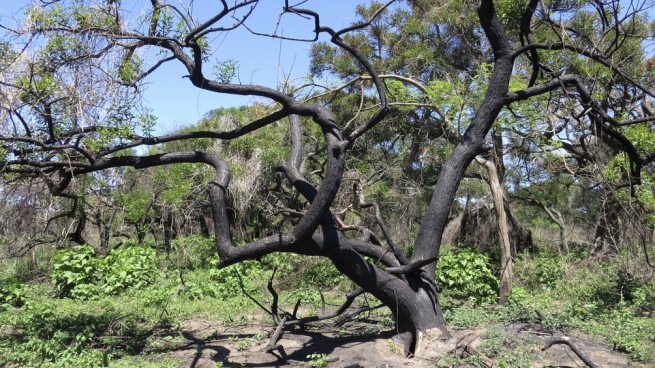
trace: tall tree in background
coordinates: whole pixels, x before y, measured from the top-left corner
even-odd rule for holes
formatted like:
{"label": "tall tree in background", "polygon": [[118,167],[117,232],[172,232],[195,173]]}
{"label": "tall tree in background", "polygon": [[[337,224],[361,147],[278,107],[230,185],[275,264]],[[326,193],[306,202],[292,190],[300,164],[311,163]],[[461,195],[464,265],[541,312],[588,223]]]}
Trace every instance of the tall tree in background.
{"label": "tall tree in background", "polygon": [[[8,179],[31,178],[46,183],[56,195],[71,195],[81,177],[120,167],[147,168],[176,164],[201,163],[213,169],[208,191],[220,268],[277,251],[329,258],[337,269],[361,287],[348,300],[368,291],[392,310],[397,322],[398,342],[417,355],[428,354],[430,341],[449,338],[438,299],[435,271],[444,229],[464,173],[476,156],[492,159],[489,133],[496,123],[530,101],[542,102],[558,119],[547,128],[540,147],[558,141],[563,148],[589,147],[592,138],[612,147],[622,161],[613,163],[630,199],[642,200],[652,196],[652,187],[645,189],[655,157],[652,141],[653,119],[650,113],[640,117],[604,106],[602,96],[612,96],[614,80],[628,86],[621,91],[635,109],[645,110],[654,96],[648,60],[641,49],[650,36],[643,12],[651,5],[641,2],[619,6],[619,2],[522,2],[481,0],[477,5],[469,2],[411,1],[400,5],[408,16],[407,28],[385,23],[382,15],[394,1],[370,8],[359,23],[337,31],[326,26],[318,13],[285,2],[282,15],[306,17],[314,21],[313,35],[304,38],[315,41],[318,34],[327,34],[340,56],[323,65],[344,63],[352,68],[341,76],[362,91],[354,115],[346,121],[347,105],[320,101],[304,89],[282,91],[262,86],[232,83],[234,72],[230,65],[209,56],[213,35],[246,25],[259,1],[220,2],[215,14],[192,14],[192,8],[161,0],[144,3],[143,16],[133,20],[119,1],[47,1],[28,10],[22,27],[6,34],[2,57],[2,107],[0,170]],[[348,160],[367,153],[359,144],[370,134],[380,138],[363,146],[372,149],[394,147],[401,132],[407,137],[403,168],[406,174],[425,175],[432,192],[422,214],[410,258],[393,242],[380,215],[376,217],[390,251],[371,238],[361,240],[349,237],[341,220],[330,210],[341,186]],[[231,174],[234,170],[220,150],[175,150],[137,155],[133,148],[192,139],[234,140],[265,128],[289,131],[279,144],[288,146],[288,157],[277,168],[306,203],[297,216],[274,232],[237,246],[229,223],[240,219],[230,215],[227,205]],[[169,62],[182,64],[192,85],[212,93],[254,96],[270,100],[273,109],[242,125],[181,132],[153,138],[149,133],[155,119],[140,106],[139,91],[150,72]],[[319,170],[306,174],[305,137],[320,131]],[[397,60],[396,69],[383,64],[387,37],[398,37],[399,50],[412,52]],[[430,55],[402,43],[419,38],[438,45]],[[600,154],[586,149],[576,159],[591,161]],[[369,28],[378,41],[372,44],[361,33]],[[447,145],[435,142],[440,136],[452,136]],[[424,93],[419,96],[407,92],[406,84]],[[396,35],[384,34],[388,27],[400,27]],[[443,152],[442,158],[436,160],[429,152]],[[330,88],[326,93],[340,93],[342,88]],[[633,70],[625,65],[642,65]],[[215,65],[214,77],[208,71]]]}

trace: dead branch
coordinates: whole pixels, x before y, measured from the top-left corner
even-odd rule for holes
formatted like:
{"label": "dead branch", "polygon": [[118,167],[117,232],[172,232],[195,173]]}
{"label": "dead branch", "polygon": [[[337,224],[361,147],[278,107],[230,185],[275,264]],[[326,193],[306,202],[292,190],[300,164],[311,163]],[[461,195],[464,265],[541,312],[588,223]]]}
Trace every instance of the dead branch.
{"label": "dead branch", "polygon": [[553,337],[545,341],[544,346],[541,350],[544,351],[556,344],[563,344],[568,345],[571,349],[588,367],[593,368],[601,368],[601,366],[597,364],[586,354],[582,351],[571,341],[569,337],[565,336],[559,337]]}
{"label": "dead branch", "polygon": [[[270,278],[269,279],[267,286],[268,291],[270,292],[273,298],[271,305],[271,312],[270,312],[273,318],[275,323],[280,323],[278,315],[278,299],[279,297],[272,284],[273,278],[277,270],[277,266],[275,266],[272,274]],[[285,316],[283,320],[287,318]]]}
{"label": "dead branch", "polygon": [[389,232],[383,220],[378,204],[373,202],[371,203],[365,202],[362,194],[358,187],[358,183],[353,183],[353,192],[359,196],[359,204],[361,208],[366,208],[373,207],[375,213],[375,217],[378,224],[389,247],[392,251],[399,262],[403,265],[407,265],[410,263],[403,252],[398,248],[391,237]]}
{"label": "dead branch", "polygon": [[284,316],[279,322],[275,331],[273,335],[272,335],[268,345],[261,350],[261,351],[269,353],[279,348],[280,346],[277,342],[281,336],[282,334],[282,329],[284,326],[285,321],[286,323],[287,316]]}
{"label": "dead branch", "polygon": [[[336,310],[330,313],[316,316],[312,316],[303,318],[296,319],[285,322],[285,326],[302,325],[308,325],[315,322],[319,322],[328,319],[334,318],[343,314],[351,305],[356,298],[366,292],[361,288],[346,294],[346,301]],[[366,308],[359,311],[358,313],[371,309],[370,308]],[[351,317],[352,313],[348,316]]]}
{"label": "dead branch", "polygon": [[448,353],[453,354],[461,358],[467,358],[473,356],[477,356],[482,359],[478,362],[485,368],[493,368],[495,361],[492,359],[486,356],[471,346],[471,343],[476,340],[480,336],[476,335],[471,339],[469,339],[467,343],[463,343],[471,334],[465,336],[458,340],[456,345],[454,349],[450,350]]}
{"label": "dead branch", "polygon": [[[264,306],[262,304],[246,291],[242,278],[239,272],[237,271],[236,273],[238,277],[239,283],[239,284],[244,295],[245,295],[251,300],[258,306],[268,314],[272,316],[274,320],[278,317],[270,310]],[[275,295],[274,297],[274,301],[276,301]]]}

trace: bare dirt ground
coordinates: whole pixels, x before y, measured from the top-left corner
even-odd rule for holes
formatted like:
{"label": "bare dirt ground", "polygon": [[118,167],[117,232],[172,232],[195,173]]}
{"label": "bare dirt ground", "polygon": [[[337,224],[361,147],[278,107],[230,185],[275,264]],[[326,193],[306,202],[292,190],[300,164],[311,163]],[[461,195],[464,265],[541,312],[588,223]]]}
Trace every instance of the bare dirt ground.
{"label": "bare dirt ground", "polygon": [[[391,339],[395,331],[372,321],[359,321],[339,330],[319,329],[286,331],[278,342],[279,348],[270,353],[264,352],[275,326],[254,322],[236,326],[225,326],[219,322],[189,321],[183,325],[180,334],[153,338],[159,357],[172,358],[181,362],[179,367],[199,367],[203,368],[226,367],[313,367],[310,355],[321,358],[324,353],[329,367],[337,368],[376,367],[384,368],[399,367],[429,367],[437,365],[437,361],[417,358],[406,358],[399,355]],[[565,345],[554,345],[543,352],[544,341],[552,336],[526,324],[513,324],[505,326],[498,325],[472,330],[460,330],[452,331],[454,342],[459,342],[460,349],[439,354],[449,356],[466,354],[463,347],[470,353],[478,353],[477,348],[493,336],[504,336],[503,344],[510,349],[522,349],[528,357],[530,367],[585,367],[584,363]],[[596,363],[602,367],[638,367],[643,365],[630,364],[626,356],[613,351],[601,341],[580,333],[570,333],[571,340]],[[480,360],[491,366],[497,364],[496,360],[480,356]]]}

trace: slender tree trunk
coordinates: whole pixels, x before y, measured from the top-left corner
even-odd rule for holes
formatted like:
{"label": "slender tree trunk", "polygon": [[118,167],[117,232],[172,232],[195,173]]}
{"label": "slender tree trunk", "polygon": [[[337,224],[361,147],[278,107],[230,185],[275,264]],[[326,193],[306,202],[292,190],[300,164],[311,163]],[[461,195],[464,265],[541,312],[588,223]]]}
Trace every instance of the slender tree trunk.
{"label": "slender tree trunk", "polygon": [[544,205],[543,206],[544,209],[554,223],[558,226],[559,230],[560,244],[560,251],[567,255],[569,254],[569,249],[568,242],[566,238],[566,225],[564,221],[563,217],[560,212],[554,209]]}
{"label": "slender tree trunk", "polygon": [[209,228],[205,219],[205,215],[202,211],[198,211],[197,217],[196,221],[198,221],[200,232],[202,236],[207,238],[210,236],[209,229]]}
{"label": "slender tree trunk", "polygon": [[104,255],[108,254],[109,248],[109,243],[111,232],[111,227],[114,221],[115,216],[117,212],[117,208],[113,209],[107,222],[108,223],[102,223],[101,216],[98,216],[101,225],[100,244],[100,253]]}
{"label": "slender tree trunk", "polygon": [[83,245],[87,243],[83,236],[84,230],[85,232],[87,219],[86,218],[86,213],[83,207],[84,206],[80,206],[78,220],[77,218],[77,223],[75,229],[73,233],[69,235],[70,239],[78,244]]}
{"label": "slender tree trunk", "polygon": [[171,240],[174,238],[173,217],[169,210],[163,217],[163,226],[164,242],[164,246],[167,252],[169,252],[171,248]]}
{"label": "slender tree trunk", "polygon": [[611,249],[611,247],[616,247],[616,236],[618,232],[617,230],[620,220],[617,211],[611,198],[605,198],[603,205],[602,211],[597,223],[594,239],[594,247],[590,255],[592,256],[599,255],[603,255]]}
{"label": "slender tree trunk", "polygon": [[485,160],[479,156],[475,158],[477,162],[485,167],[488,173],[488,182],[491,190],[498,228],[498,234],[500,255],[501,267],[500,281],[499,304],[504,305],[511,294],[512,290],[512,280],[513,276],[512,265],[512,258],[511,247],[509,237],[509,229],[506,215],[504,207],[503,191],[496,166],[491,160]]}
{"label": "slender tree trunk", "polygon": [[569,253],[569,249],[568,242],[566,238],[566,230],[565,226],[560,226],[559,230],[560,238],[560,243],[561,251],[566,255],[570,254]]}

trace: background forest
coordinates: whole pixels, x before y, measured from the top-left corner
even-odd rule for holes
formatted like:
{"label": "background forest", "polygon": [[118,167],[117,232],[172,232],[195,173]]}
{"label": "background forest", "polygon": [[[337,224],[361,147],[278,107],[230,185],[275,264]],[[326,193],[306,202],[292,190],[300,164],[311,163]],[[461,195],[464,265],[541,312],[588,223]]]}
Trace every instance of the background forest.
{"label": "background forest", "polygon": [[[210,59],[199,35],[211,28],[191,27],[186,39],[173,8],[156,5],[136,42],[117,53],[79,29],[109,29],[114,37],[121,1],[74,1],[37,4],[27,12],[21,29],[8,31],[0,46],[0,94],[0,278],[0,366],[176,366],[181,363],[166,358],[166,343],[180,331],[184,320],[199,318],[237,325],[257,311],[274,326],[286,323],[265,305],[279,296],[263,289],[270,277],[280,295],[280,307],[303,313],[325,315],[325,306],[339,307],[368,290],[329,253],[283,250],[233,258],[220,256],[220,239],[226,232],[238,248],[261,244],[270,238],[296,231],[315,206],[293,179],[297,174],[320,191],[334,165],[328,157],[335,147],[315,114],[300,114],[286,97],[258,98],[246,106],[213,109],[200,121],[159,138],[151,135],[156,119],[135,98],[150,70],[137,49],[162,42],[180,43],[181,57],[174,46],[163,47],[187,63],[197,54]],[[577,330],[596,336],[636,364],[652,364],[655,359],[655,274],[651,259],[655,253],[655,97],[652,6],[651,2],[585,1],[498,1],[489,2],[510,46],[519,51],[506,84],[510,102],[503,104],[449,202],[433,278],[448,329],[469,328],[492,323],[528,322],[541,324],[547,332]],[[326,210],[341,238],[387,248],[378,259],[362,251],[362,259],[404,281],[429,278],[414,248],[446,162],[467,136],[494,85],[496,46],[471,1],[422,0],[359,5],[353,28],[334,37],[338,42],[315,42],[310,53],[310,75],[303,81],[287,81],[276,87],[280,95],[328,110],[348,145],[338,186]],[[220,170],[201,161],[183,160],[170,165],[113,164],[136,157],[172,157],[181,152],[205,152],[223,159],[229,172],[229,187],[224,193],[225,230],[218,225],[216,197],[208,195]],[[530,366],[532,357],[526,346],[503,343],[501,335],[480,350],[500,366]],[[356,299],[347,318],[365,315],[387,329],[402,319],[377,295]],[[237,86],[238,61],[220,58],[208,67],[218,86]],[[66,177],[61,161],[107,162],[101,171],[80,166],[80,173]],[[90,67],[111,71],[111,83],[91,72],[77,81],[76,69]],[[77,113],[100,120],[92,129],[76,126]],[[434,365],[483,364],[466,358],[443,358]],[[25,37],[41,37],[40,42],[28,41],[31,53],[15,45]],[[328,220],[323,219],[314,234],[329,234]],[[238,340],[246,351],[256,337]],[[306,364],[320,364],[322,357],[313,355]],[[90,103],[77,112],[77,99]],[[406,349],[417,349],[418,336]]]}

